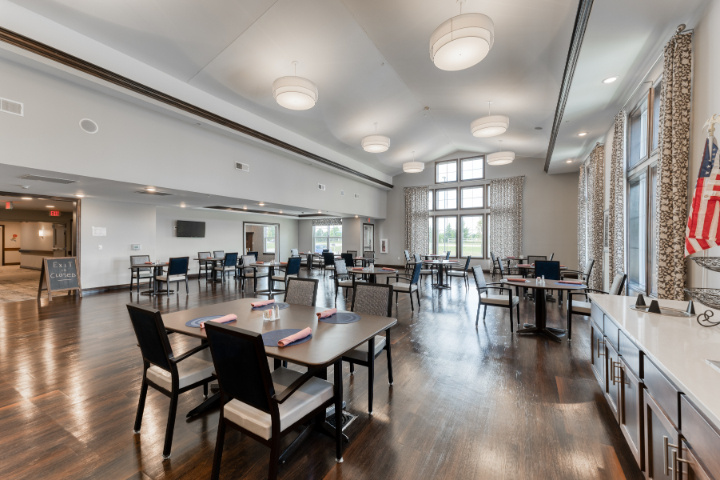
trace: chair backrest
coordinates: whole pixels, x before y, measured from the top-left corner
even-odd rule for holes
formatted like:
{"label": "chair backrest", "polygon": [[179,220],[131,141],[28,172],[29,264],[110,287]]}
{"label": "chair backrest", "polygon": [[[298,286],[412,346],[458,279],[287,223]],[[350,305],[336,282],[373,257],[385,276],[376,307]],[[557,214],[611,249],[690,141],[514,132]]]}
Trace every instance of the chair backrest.
{"label": "chair backrest", "polygon": [[358,313],[365,314],[390,317],[392,306],[392,292],[393,290],[391,285],[360,283],[356,283],[352,304],[351,311]]}
{"label": "chair backrest", "polygon": [[148,255],[131,255],[130,257],[130,261],[131,265],[136,265],[145,264],[146,262],[150,262],[150,256]]}
{"label": "chair backrest", "polygon": [[189,257],[176,257],[169,259],[169,263],[167,275],[186,275],[188,271],[189,261]]}
{"label": "chair backrest", "polygon": [[472,257],[470,256],[468,256],[466,260],[466,262],[465,266],[463,270],[466,271],[469,269],[470,264]]}
{"label": "chair backrest", "polygon": [[260,252],[254,251],[249,251],[248,250],[247,255],[251,255],[254,256],[255,261],[257,261],[259,253]]}
{"label": "chair backrest", "polygon": [[560,265],[559,261],[539,260],[535,262],[535,274],[537,278],[543,277],[547,280],[560,280]]}
{"label": "chair backrest", "polygon": [[288,259],[286,270],[286,275],[295,275],[299,273],[301,264],[301,257],[292,257]]}
{"label": "chair backrest", "polygon": [[363,257],[367,258],[371,258],[374,259],[375,257],[375,251],[373,250],[368,250],[363,252]]}
{"label": "chair backrest", "polygon": [[259,410],[269,413],[272,403],[270,399],[275,393],[264,348],[261,334],[230,326],[208,322],[206,326],[207,339],[209,343],[216,375],[222,394],[226,400],[236,399]]}
{"label": "chair backrest", "polygon": [[219,250],[217,251],[213,251],[213,258],[219,259],[224,258],[225,253],[224,250]]}
{"label": "chair backrest", "polygon": [[496,257],[494,253],[495,252],[490,252],[491,262],[492,260],[493,266],[495,265]]}
{"label": "chair backrest", "polygon": [[588,260],[588,265],[587,263],[585,271],[584,273],[585,279],[588,279],[590,277],[594,264],[595,260],[591,258],[591,259]]}
{"label": "chair backrest", "polygon": [[341,256],[345,263],[346,267],[353,267],[354,265],[354,258],[353,254],[349,253],[342,253]]}
{"label": "chair backrest", "polygon": [[617,274],[614,278],[608,293],[612,295],[621,295],[627,276],[626,274]]}
{"label": "chair backrest", "polygon": [[547,261],[547,256],[543,255],[542,256],[538,255],[529,255],[527,258],[527,263],[529,264],[533,264],[537,262],[538,261]]}
{"label": "chair backrest", "polygon": [[554,252],[553,252],[550,257],[549,259],[551,262],[554,258]]}
{"label": "chair backrest", "polygon": [[201,259],[210,258],[212,257],[212,253],[208,251],[206,252],[198,252],[198,258]]}
{"label": "chair backrest", "polygon": [[292,249],[290,254],[292,257],[299,256],[299,250],[295,248]]}
{"label": "chair backrest", "polygon": [[348,272],[346,263],[344,259],[339,260],[335,259],[337,260],[334,260],[335,268],[336,273],[335,271],[336,278],[341,275],[347,275]]}
{"label": "chair backrest", "polygon": [[316,279],[300,278],[292,277],[288,279],[285,297],[285,302],[292,304],[296,304],[310,306],[315,306],[318,286],[318,280]]}
{"label": "chair backrest", "polygon": [[351,254],[353,257],[357,256],[358,251],[354,250],[347,250],[347,254]]}
{"label": "chair backrest", "polygon": [[250,265],[256,261],[255,257],[252,255],[243,255],[241,258],[242,263],[241,264],[243,268],[253,268],[248,266]]}
{"label": "chair backrest", "polygon": [[475,281],[478,290],[486,290],[487,286],[484,276],[484,273],[480,265],[477,265],[472,268],[472,270]]}
{"label": "chair backrest", "polygon": [[335,257],[334,253],[330,252],[324,252],[323,255],[323,259],[325,266],[334,265],[335,261]]}
{"label": "chair backrest", "polygon": [[328,253],[331,251],[328,249],[322,249],[322,253],[321,251],[322,254]]}
{"label": "chair backrest", "polygon": [[223,265],[226,267],[231,266],[236,266],[237,262],[238,252],[234,252],[232,253],[227,253],[225,256]]}
{"label": "chair backrest", "polygon": [[501,258],[497,257],[496,256],[496,261],[495,261],[501,276],[502,277],[504,277],[506,272],[505,271],[505,265]]}
{"label": "chair backrest", "polygon": [[419,253],[415,253],[414,256],[415,263],[416,262],[420,262],[422,261],[421,256]]}
{"label": "chair backrest", "polygon": [[405,256],[406,262],[409,262],[411,258],[408,250],[404,250],[404,254]]}
{"label": "chair backrest", "polygon": [[413,267],[413,271],[411,279],[411,284],[417,284],[419,280],[421,272],[422,267],[422,263],[416,263]]}
{"label": "chair backrest", "polygon": [[156,365],[168,371],[173,371],[174,365],[168,360],[173,354],[162,319],[161,315],[159,311],[128,304],[127,307],[132,325],[144,360],[154,365]]}
{"label": "chair backrest", "polygon": [[448,251],[447,250],[445,259],[448,260],[450,258],[451,252],[452,251]]}

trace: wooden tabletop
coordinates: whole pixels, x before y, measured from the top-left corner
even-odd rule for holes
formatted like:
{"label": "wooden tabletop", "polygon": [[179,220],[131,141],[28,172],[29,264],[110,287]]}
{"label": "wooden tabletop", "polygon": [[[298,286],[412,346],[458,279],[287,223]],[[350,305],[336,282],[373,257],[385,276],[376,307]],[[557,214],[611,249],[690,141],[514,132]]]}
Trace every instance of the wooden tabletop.
{"label": "wooden tabletop", "polygon": [[373,275],[380,275],[384,274],[391,275],[398,273],[398,270],[394,269],[390,270],[384,270],[381,268],[376,268],[371,271],[363,271],[359,269],[349,268],[348,271],[349,274],[358,275],[366,275],[364,274]]}
{"label": "wooden tabletop", "polygon": [[578,284],[559,283],[562,281],[552,280],[545,280],[545,284],[541,285],[537,283],[537,279],[527,279],[527,282],[515,281],[510,281],[502,278],[501,283],[528,288],[540,289],[561,290],[575,290],[588,288],[586,284],[576,285]]}
{"label": "wooden tabletop", "polygon": [[347,324],[331,324],[318,321],[316,314],[326,308],[294,305],[280,311],[280,319],[273,321],[263,321],[263,310],[253,311],[250,304],[258,299],[247,298],[228,302],[215,304],[163,315],[163,321],[166,329],[199,338],[206,338],[205,329],[185,326],[186,322],[199,317],[235,313],[238,321],[227,324],[255,332],[262,333],[274,330],[290,328],[299,329],[310,327],[313,331],[313,338],[305,343],[289,347],[265,347],[266,354],[272,357],[308,366],[322,366],[330,364],[345,353],[397,323],[395,318],[367,315],[362,315],[358,322]]}
{"label": "wooden tabletop", "polygon": [[427,265],[459,265],[459,261],[447,260],[426,260],[422,262]]}
{"label": "wooden tabletop", "polygon": [[129,268],[131,269],[146,268],[150,268],[163,266],[167,266],[170,264],[167,262],[158,262],[156,263],[147,263],[131,265]]}

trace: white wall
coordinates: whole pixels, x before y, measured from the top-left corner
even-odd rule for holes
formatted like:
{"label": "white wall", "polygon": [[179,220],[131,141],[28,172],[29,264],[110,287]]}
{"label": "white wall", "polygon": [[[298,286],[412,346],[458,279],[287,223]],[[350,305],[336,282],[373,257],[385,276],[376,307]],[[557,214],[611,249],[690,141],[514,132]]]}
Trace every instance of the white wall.
{"label": "white wall", "polygon": [[[20,222],[1,221],[4,226],[5,248],[8,249],[16,249],[22,247],[22,238],[20,228]],[[5,264],[19,264],[21,255],[18,250],[12,251],[5,251]],[[13,235],[18,235],[14,239]]]}

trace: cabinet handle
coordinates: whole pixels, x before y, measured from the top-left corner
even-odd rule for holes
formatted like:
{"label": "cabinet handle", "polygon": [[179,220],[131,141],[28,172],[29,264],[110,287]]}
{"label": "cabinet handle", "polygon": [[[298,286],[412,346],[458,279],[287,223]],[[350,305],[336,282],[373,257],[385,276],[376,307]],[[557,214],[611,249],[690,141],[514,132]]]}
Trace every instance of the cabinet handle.
{"label": "cabinet handle", "polygon": [[[675,469],[669,466],[669,453],[668,449],[671,448],[677,449],[679,446],[669,443],[669,439],[667,436],[663,436],[663,459],[664,473],[667,477],[672,470],[673,474],[672,479],[675,479]],[[673,459],[676,458],[676,452],[672,452],[674,453]]]}
{"label": "cabinet handle", "polygon": [[612,382],[612,386],[616,384],[615,369],[615,364],[614,360],[610,359],[610,367],[609,371],[610,381]]}
{"label": "cabinet handle", "polygon": [[684,473],[682,467],[681,463],[691,464],[691,462],[678,456],[677,450],[673,454],[673,466],[675,469],[674,476],[674,480],[681,480],[682,474]]}
{"label": "cabinet handle", "polygon": [[600,344],[602,340],[601,338],[597,338],[596,341],[597,348],[596,349],[598,358],[602,356],[604,356],[604,352],[601,351],[601,349]]}

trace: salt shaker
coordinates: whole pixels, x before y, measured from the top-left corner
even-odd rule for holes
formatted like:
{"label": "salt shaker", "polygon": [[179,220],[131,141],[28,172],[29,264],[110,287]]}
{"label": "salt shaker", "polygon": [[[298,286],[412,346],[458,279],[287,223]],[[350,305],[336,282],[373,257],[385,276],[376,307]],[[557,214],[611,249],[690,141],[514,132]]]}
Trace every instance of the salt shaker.
{"label": "salt shaker", "polygon": [[273,319],[278,319],[279,317],[279,307],[276,303],[273,308]]}

